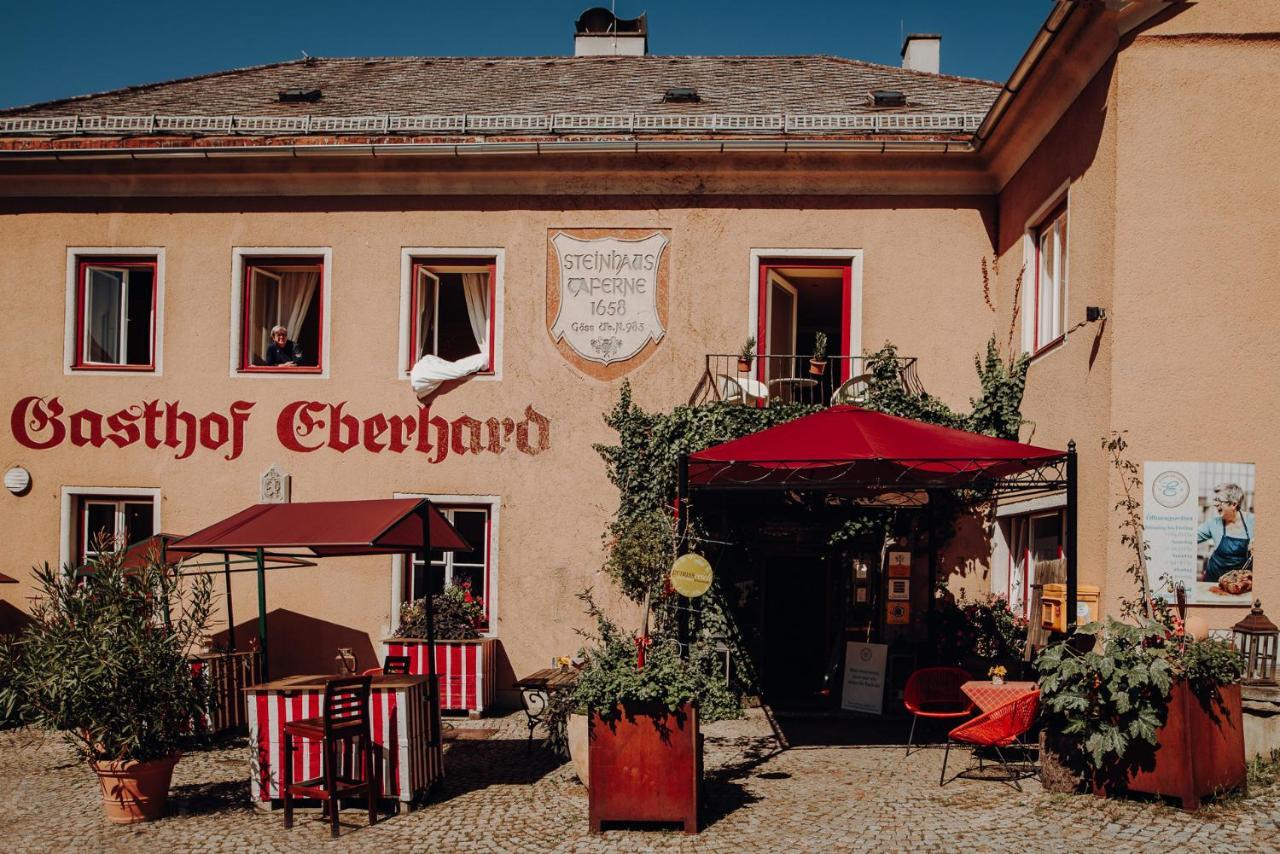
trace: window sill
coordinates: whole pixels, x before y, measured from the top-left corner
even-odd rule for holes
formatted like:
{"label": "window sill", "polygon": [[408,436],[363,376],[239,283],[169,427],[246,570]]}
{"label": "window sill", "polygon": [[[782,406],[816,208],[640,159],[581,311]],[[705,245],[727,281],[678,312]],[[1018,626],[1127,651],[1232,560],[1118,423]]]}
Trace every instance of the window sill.
{"label": "window sill", "polygon": [[237,370],[238,375],[255,376],[265,375],[280,376],[293,376],[297,375],[308,376],[315,376],[324,374],[324,369],[320,367],[255,367],[242,367]]}
{"label": "window sill", "polygon": [[81,364],[73,364],[70,369],[72,373],[131,374],[154,374],[158,372],[155,364],[141,365],[123,365],[83,363]]}
{"label": "window sill", "polygon": [[1056,351],[1060,350],[1066,341],[1066,335],[1063,334],[1042,346],[1031,354],[1030,364],[1034,365],[1044,358]]}

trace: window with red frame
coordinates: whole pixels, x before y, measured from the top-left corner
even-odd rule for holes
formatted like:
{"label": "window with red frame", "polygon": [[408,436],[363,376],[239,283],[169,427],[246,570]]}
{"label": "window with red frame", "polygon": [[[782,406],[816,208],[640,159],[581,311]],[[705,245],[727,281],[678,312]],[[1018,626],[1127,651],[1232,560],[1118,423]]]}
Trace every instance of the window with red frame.
{"label": "window with red frame", "polygon": [[157,265],[155,258],[79,258],[76,307],[77,339],[74,367],[85,369],[150,370],[155,368],[155,340]]}
{"label": "window with red frame", "polygon": [[486,355],[486,369],[481,373],[492,373],[494,363],[495,265],[492,259],[421,259],[414,262],[410,304],[409,361],[405,371],[425,355],[433,355],[450,362],[478,354]]}
{"label": "window with red frame", "polygon": [[76,509],[76,566],[96,558],[102,548],[109,549],[137,542],[156,533],[154,526],[154,502],[151,498],[133,497],[105,496],[77,496]]}
{"label": "window with red frame", "polygon": [[1067,281],[1067,208],[1064,201],[1032,231],[1035,244],[1035,283],[1032,321],[1031,352],[1035,353],[1052,345],[1063,337],[1066,311]]}
{"label": "window with red frame", "polygon": [[[323,262],[318,258],[291,258],[283,259],[253,258],[245,260],[242,293],[242,324],[240,370],[247,372],[318,372],[322,370],[323,290],[326,286]],[[278,326],[284,327],[286,342],[283,347],[272,339],[272,330]]]}
{"label": "window with red frame", "polygon": [[1010,517],[1007,530],[1009,549],[1009,578],[1008,595],[1011,609],[1017,614],[1030,618],[1031,586],[1040,583],[1037,577],[1037,566],[1045,562],[1061,559],[1064,553],[1065,516],[1061,509],[1047,512]]}
{"label": "window with red frame", "polygon": [[470,551],[445,551],[432,555],[429,572],[418,558],[414,557],[410,577],[410,600],[441,593],[448,586],[466,584],[471,595],[483,602],[485,628],[491,620],[487,591],[491,564],[490,522],[488,506],[437,506],[472,547]]}

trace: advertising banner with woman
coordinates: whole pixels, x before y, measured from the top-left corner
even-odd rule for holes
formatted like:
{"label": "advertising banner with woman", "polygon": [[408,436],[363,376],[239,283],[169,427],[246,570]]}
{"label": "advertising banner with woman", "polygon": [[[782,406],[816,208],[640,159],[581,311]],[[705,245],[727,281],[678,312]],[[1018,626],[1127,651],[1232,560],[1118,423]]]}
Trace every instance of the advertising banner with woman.
{"label": "advertising banner with woman", "polygon": [[1173,587],[1184,586],[1189,604],[1247,605],[1252,601],[1256,528],[1254,505],[1255,464],[1247,463],[1199,462],[1148,462],[1144,465],[1144,527],[1149,550],[1149,576],[1153,590],[1171,600]]}

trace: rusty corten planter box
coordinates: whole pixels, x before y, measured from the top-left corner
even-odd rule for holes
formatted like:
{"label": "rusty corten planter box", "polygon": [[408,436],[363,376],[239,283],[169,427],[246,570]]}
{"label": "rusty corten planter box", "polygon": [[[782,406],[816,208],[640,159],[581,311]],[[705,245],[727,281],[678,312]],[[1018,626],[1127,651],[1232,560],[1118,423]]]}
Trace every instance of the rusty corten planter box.
{"label": "rusty corten planter box", "polygon": [[1246,777],[1240,685],[1221,686],[1219,700],[1203,704],[1185,681],[1177,681],[1172,688],[1166,722],[1157,732],[1157,745],[1154,752],[1140,758],[1135,768],[1129,768],[1125,780],[1104,782],[1096,791],[1113,790],[1136,792],[1179,798],[1183,809],[1193,811],[1199,809],[1201,797],[1229,792],[1245,784]]}
{"label": "rusty corten planter box", "polygon": [[638,704],[624,706],[621,715],[605,721],[595,712],[589,717],[589,812],[591,833],[599,833],[604,821],[682,823],[685,833],[697,833],[699,794],[702,771],[702,749],[696,709],[687,703],[673,714],[660,705]]}

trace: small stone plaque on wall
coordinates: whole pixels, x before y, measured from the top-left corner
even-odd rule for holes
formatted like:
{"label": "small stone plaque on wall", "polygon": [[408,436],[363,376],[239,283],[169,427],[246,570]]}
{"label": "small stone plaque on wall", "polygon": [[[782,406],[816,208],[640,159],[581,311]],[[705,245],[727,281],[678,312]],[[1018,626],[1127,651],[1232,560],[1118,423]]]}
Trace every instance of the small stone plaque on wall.
{"label": "small stone plaque on wall", "polygon": [[279,466],[274,465],[261,476],[260,491],[260,502],[265,503],[289,503],[291,490],[291,476],[284,472]]}

